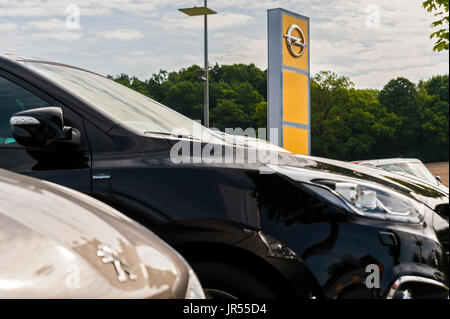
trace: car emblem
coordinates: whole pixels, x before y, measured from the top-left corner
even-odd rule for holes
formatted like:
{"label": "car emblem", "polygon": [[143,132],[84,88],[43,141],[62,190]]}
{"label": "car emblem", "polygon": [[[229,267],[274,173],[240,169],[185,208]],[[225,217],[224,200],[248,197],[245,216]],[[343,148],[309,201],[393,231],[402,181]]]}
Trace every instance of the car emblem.
{"label": "car emblem", "polygon": [[[299,26],[295,24],[294,24],[289,27],[289,28],[286,34],[283,35],[286,40],[288,48],[292,56],[296,58],[300,57],[308,46],[307,46],[305,38],[303,32]],[[300,37],[297,37],[293,35],[295,29],[298,33]],[[294,47],[300,47],[300,51],[296,51]]]}
{"label": "car emblem", "polygon": [[107,263],[112,263],[117,273],[117,278],[119,282],[124,282],[128,280],[137,280],[138,278],[135,272],[128,266],[124,260],[119,257],[119,253],[114,249],[101,243],[98,247],[97,254],[98,257],[102,257],[102,262],[106,264]]}

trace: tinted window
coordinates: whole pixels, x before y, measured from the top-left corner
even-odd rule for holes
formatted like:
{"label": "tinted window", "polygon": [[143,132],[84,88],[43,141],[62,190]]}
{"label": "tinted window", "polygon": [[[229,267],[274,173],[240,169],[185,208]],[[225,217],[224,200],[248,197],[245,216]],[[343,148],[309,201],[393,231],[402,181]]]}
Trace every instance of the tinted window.
{"label": "tinted window", "polygon": [[49,104],[21,87],[4,78],[0,77],[0,145],[5,144],[14,144],[16,143],[11,133],[10,124],[10,119],[13,114],[22,111],[34,108],[49,106]]}
{"label": "tinted window", "polygon": [[166,106],[163,105],[133,90],[107,78],[88,72],[73,68],[42,63],[24,62],[23,63],[37,72],[50,79],[74,94],[80,97],[116,120],[140,132],[149,133],[160,133],[189,135],[209,142],[222,143],[222,138],[217,139],[216,134],[211,134],[209,129],[208,129]]}

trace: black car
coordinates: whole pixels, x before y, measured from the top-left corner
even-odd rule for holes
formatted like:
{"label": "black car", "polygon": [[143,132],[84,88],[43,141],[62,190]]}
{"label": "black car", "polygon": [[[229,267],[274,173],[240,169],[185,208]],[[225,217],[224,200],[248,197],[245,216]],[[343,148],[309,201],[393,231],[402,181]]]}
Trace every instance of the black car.
{"label": "black car", "polygon": [[385,171],[343,162],[279,152],[264,152],[266,157],[254,156],[253,149],[231,143],[212,131],[160,104],[103,76],[81,69],[52,62],[16,56],[0,56],[0,167],[61,184],[83,192],[103,201],[148,227],[177,249],[193,266],[210,298],[397,298],[448,297],[448,223],[434,211],[448,215],[448,196],[417,181]]}

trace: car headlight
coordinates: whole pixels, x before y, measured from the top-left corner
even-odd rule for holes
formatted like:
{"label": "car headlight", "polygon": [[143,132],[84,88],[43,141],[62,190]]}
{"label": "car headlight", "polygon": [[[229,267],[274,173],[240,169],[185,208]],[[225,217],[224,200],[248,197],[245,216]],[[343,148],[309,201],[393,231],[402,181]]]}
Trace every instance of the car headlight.
{"label": "car headlight", "polygon": [[205,299],[205,295],[202,287],[198,278],[195,273],[192,269],[189,269],[189,278],[186,295],[185,299]]}
{"label": "car headlight", "polygon": [[[419,223],[423,220],[425,208],[423,204],[419,203],[408,197],[398,193],[380,187],[364,185],[350,182],[326,181],[316,181],[316,183],[329,187],[334,194],[341,199],[350,210],[357,214],[368,217],[402,222]],[[337,204],[335,198],[330,200],[333,204]],[[320,192],[322,196],[324,192]]]}

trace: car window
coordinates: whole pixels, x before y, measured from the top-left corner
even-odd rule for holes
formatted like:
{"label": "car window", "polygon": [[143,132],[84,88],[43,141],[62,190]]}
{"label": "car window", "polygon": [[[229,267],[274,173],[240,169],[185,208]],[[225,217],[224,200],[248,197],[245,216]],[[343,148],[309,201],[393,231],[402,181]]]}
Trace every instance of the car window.
{"label": "car window", "polygon": [[18,112],[34,108],[49,106],[49,104],[23,88],[8,80],[0,76],[0,145],[11,144],[15,144],[16,142],[12,135],[10,127],[10,119],[12,115]]}
{"label": "car window", "polygon": [[135,91],[114,81],[90,72],[69,67],[44,63],[26,62],[21,62],[25,65],[61,86],[72,93],[88,102],[93,106],[116,120],[129,127],[142,133],[179,134],[188,135],[192,137],[210,142],[219,143],[223,142],[223,138],[218,138],[216,134],[212,134],[209,129],[170,108],[155,101],[146,96]]}

